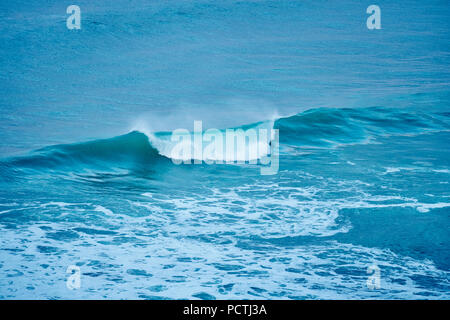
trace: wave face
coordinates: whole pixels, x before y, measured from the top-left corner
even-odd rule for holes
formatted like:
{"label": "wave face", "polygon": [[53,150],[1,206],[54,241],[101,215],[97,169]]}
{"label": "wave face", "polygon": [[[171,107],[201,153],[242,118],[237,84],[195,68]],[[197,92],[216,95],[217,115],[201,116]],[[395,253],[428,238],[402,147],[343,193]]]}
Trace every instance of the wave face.
{"label": "wave face", "polygon": [[158,159],[159,155],[158,150],[151,145],[146,134],[134,131],[127,134],[108,139],[97,140],[89,142],[60,145],[46,147],[35,151],[31,155],[13,158],[7,161],[12,165],[18,167],[41,168],[55,168],[59,167],[76,169],[88,167],[93,168],[110,168],[119,165],[126,166],[127,164],[145,167],[150,166]]}

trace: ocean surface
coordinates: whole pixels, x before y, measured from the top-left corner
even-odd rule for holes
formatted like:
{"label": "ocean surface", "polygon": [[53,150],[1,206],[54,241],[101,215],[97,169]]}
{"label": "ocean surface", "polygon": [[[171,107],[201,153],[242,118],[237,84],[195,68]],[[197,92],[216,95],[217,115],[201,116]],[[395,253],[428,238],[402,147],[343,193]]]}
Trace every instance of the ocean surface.
{"label": "ocean surface", "polygon": [[[37,1],[1,1],[0,7],[0,299],[450,299],[450,7],[447,1],[267,1],[119,0],[110,2],[78,0],[74,3],[81,8],[81,30],[70,30],[66,28],[67,4],[55,0]],[[161,138],[179,127],[193,130],[194,120],[203,120],[203,128],[252,128],[264,123],[279,131],[279,171],[273,175],[261,175],[260,164],[173,164]],[[381,30],[368,30],[366,8],[373,3],[381,8]],[[74,288],[67,285],[73,266],[80,268],[80,287]],[[375,288],[367,283],[378,269],[379,283]]]}

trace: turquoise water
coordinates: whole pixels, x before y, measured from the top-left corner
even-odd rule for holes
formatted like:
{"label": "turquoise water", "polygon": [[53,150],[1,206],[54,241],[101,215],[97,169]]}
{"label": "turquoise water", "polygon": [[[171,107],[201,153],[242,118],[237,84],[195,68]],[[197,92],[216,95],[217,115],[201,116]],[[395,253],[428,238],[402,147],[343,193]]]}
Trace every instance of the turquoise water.
{"label": "turquoise water", "polygon": [[[450,128],[449,55],[450,10],[446,1],[378,1],[382,14],[382,30],[367,30],[366,23],[368,2],[333,1],[322,4],[316,1],[119,1],[107,4],[78,1],[82,14],[82,30],[66,30],[66,6],[57,1],[0,3],[0,106],[2,113],[0,120],[0,299],[96,299],[100,298],[175,299],[449,299]],[[279,133],[279,171],[276,175],[262,176],[258,164],[175,165],[154,140],[177,128],[193,129],[193,120],[202,120],[205,128],[247,128],[267,119]],[[81,269],[81,287],[71,291],[67,286],[67,267],[74,265]],[[368,267],[376,265],[380,271],[380,288],[367,287]]]}

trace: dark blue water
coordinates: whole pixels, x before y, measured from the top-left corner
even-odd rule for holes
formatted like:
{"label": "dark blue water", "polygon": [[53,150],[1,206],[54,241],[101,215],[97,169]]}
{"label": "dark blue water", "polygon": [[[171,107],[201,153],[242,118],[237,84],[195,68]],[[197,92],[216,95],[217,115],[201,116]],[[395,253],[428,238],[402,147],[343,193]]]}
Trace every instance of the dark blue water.
{"label": "dark blue water", "polygon": [[[78,1],[82,14],[82,30],[66,29],[66,5],[55,1],[15,1],[0,4],[0,107],[2,114],[0,121],[0,297],[4,299],[107,298],[186,299],[322,299],[389,298],[449,299],[450,260],[449,242],[450,186],[450,71],[450,10],[446,1],[380,1],[382,30],[367,30],[365,12],[370,2],[333,1],[322,4],[316,1],[117,1],[110,3]],[[279,173],[263,177],[258,164],[174,165],[157,138],[176,128],[192,129],[194,120],[203,120],[204,127],[233,128],[267,120],[279,131]],[[68,290],[66,269],[73,264],[81,269],[81,288]],[[369,289],[367,268],[376,265],[380,271],[380,288]]]}

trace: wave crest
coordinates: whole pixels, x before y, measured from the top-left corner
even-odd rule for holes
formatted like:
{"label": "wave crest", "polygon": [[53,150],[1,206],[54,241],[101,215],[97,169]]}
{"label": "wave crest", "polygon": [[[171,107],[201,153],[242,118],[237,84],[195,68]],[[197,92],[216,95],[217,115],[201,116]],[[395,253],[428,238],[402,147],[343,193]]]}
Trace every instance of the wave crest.
{"label": "wave crest", "polygon": [[[450,130],[449,113],[427,113],[381,108],[353,109],[329,109],[323,108],[309,110],[292,116],[279,118],[274,121],[259,122],[232,128],[245,130],[262,128],[270,130],[278,128],[281,149],[285,146],[327,148],[342,144],[362,142],[378,136],[391,135],[418,134],[428,132]],[[130,169],[148,167],[158,162],[166,161],[172,157],[171,151],[177,142],[171,141],[171,132],[145,132],[133,131],[124,135],[111,138],[79,143],[50,146],[37,150],[28,155],[2,160],[2,166],[13,167],[40,168],[70,167],[75,170],[89,168],[126,168]],[[245,152],[240,151],[242,157],[235,160],[245,160]],[[225,154],[225,159],[216,158],[211,160],[226,160],[229,155]]]}

